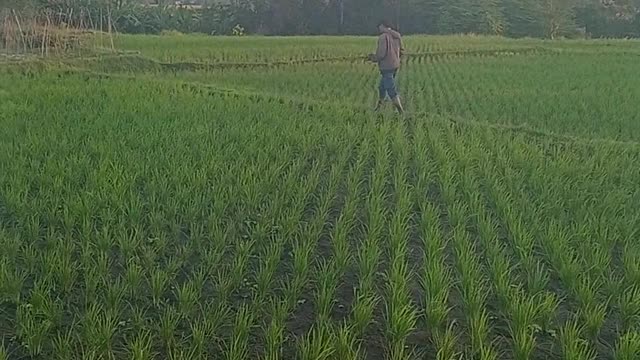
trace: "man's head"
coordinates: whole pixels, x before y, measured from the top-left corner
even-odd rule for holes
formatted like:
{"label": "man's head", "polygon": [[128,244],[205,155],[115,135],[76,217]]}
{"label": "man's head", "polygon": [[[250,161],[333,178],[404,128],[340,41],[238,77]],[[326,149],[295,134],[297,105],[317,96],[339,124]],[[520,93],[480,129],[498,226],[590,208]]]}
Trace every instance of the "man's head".
{"label": "man's head", "polygon": [[380,34],[391,28],[390,22],[389,22],[385,20],[381,20],[378,24],[377,28]]}

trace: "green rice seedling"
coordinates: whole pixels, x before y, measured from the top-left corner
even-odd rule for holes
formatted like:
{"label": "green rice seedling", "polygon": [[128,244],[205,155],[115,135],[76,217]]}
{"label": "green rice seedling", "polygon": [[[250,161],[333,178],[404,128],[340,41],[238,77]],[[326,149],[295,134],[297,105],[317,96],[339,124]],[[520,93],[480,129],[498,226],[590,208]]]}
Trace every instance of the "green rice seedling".
{"label": "green rice seedling", "polygon": [[406,358],[410,352],[405,345],[407,336],[415,329],[417,318],[417,313],[408,296],[407,279],[409,275],[409,270],[405,267],[407,266],[403,259],[398,258],[391,266],[391,270],[388,276],[388,301],[386,304],[386,325],[387,323],[386,335],[390,344],[390,357],[394,359]]}
{"label": "green rice seedling", "polygon": [[83,276],[84,280],[84,301],[87,305],[92,303],[96,300],[97,292],[99,287],[103,281],[103,276],[96,267],[92,266],[92,264],[90,264],[85,267]]}
{"label": "green rice seedling", "polygon": [[484,310],[477,313],[469,313],[468,324],[469,322],[469,332],[471,340],[471,349],[474,354],[479,355],[485,352],[489,352],[489,350],[485,348],[489,338],[490,329],[489,326],[489,317],[488,313]]}
{"label": "green rice seedling", "polygon": [[375,195],[370,195],[367,201],[366,207],[367,209],[367,240],[372,240],[377,241],[384,228],[386,214],[386,210],[384,208],[384,193],[380,190],[371,190],[376,191]]}
{"label": "green rice seedling", "polygon": [[603,282],[603,292],[608,298],[613,299],[617,299],[623,296],[624,288],[624,280],[623,276],[615,274],[612,272],[604,277]]}
{"label": "green rice seedling", "polygon": [[611,255],[610,251],[605,248],[601,245],[597,243],[594,243],[589,246],[585,246],[585,253],[584,257],[586,260],[588,268],[587,270],[591,277],[596,278],[604,278],[610,266],[611,262]]}
{"label": "green rice seedling", "polygon": [[128,229],[122,229],[118,231],[120,232],[117,236],[117,246],[121,253],[124,259],[128,259],[132,258],[137,250],[141,247],[143,240],[142,238],[144,231],[140,228],[141,226],[137,224]]}
{"label": "green rice seedling", "polygon": [[99,279],[101,285],[105,285],[109,280],[110,268],[112,261],[109,256],[105,253],[99,253],[95,255],[95,262],[92,264],[96,271],[97,276]]}
{"label": "green rice seedling", "polygon": [[52,341],[54,351],[57,359],[61,360],[73,358],[76,354],[75,344],[77,340],[74,333],[74,327],[72,326],[66,331],[59,330],[55,336]]}
{"label": "green rice seedling", "polygon": [[209,323],[201,321],[195,321],[190,323],[190,338],[189,345],[192,350],[194,354],[197,358],[201,358],[205,356],[206,349],[207,345],[207,339],[211,337],[213,333],[211,328],[209,328]]}
{"label": "green rice seedling", "polygon": [[315,302],[318,321],[323,322],[330,321],[331,312],[335,302],[335,294],[338,283],[338,270],[335,262],[323,260],[318,266],[316,301]]}
{"label": "green rice seedling", "polygon": [[184,244],[176,249],[174,254],[169,255],[167,259],[164,267],[169,277],[169,281],[175,279],[179,272],[182,270],[186,263],[181,253],[181,248],[182,250],[185,246]]}
{"label": "green rice seedling", "polygon": [[547,332],[551,331],[554,319],[555,319],[557,310],[561,301],[555,294],[548,291],[538,294],[537,298],[534,301],[538,304],[537,319],[537,323],[539,323],[543,330],[546,330]]}
{"label": "green rice seedling", "polygon": [[537,297],[527,297],[522,293],[517,293],[513,298],[511,303],[507,304],[510,315],[510,326],[513,333],[519,333],[523,331],[530,331],[535,323],[539,312],[539,305]]}
{"label": "green rice seedling", "polygon": [[193,315],[196,310],[199,301],[201,296],[197,285],[195,285],[194,280],[189,280],[181,285],[176,287],[175,293],[178,303],[178,310],[183,318],[188,318]]}
{"label": "green rice seedling", "polygon": [[265,354],[264,356],[265,360],[277,360],[282,358],[282,345],[285,340],[285,322],[288,315],[286,302],[282,301],[283,302],[276,302],[272,303],[271,316],[272,316],[270,322],[264,331],[265,335]]}
{"label": "green rice seedling", "polygon": [[322,360],[331,359],[334,355],[336,351],[335,344],[336,344],[335,339],[331,332],[325,326],[317,325],[306,335],[297,342],[298,346],[298,358],[302,360]]}
{"label": "green rice seedling", "polygon": [[122,309],[122,305],[125,299],[126,294],[128,290],[125,283],[120,278],[116,278],[115,280],[107,283],[104,296],[107,309],[116,312],[118,312]]}
{"label": "green rice seedling", "polygon": [[581,267],[572,253],[567,253],[565,249],[558,248],[553,250],[555,252],[561,252],[558,254],[570,254],[568,255],[558,255],[559,259],[554,262],[554,266],[557,266],[557,271],[563,284],[566,284],[567,288],[571,291],[582,295],[577,295],[581,302],[588,303],[596,295],[593,291],[591,283],[588,277],[581,273]]}
{"label": "green rice seedling", "polygon": [[233,278],[229,273],[230,272],[229,268],[222,268],[218,269],[213,281],[215,285],[216,291],[218,292],[220,299],[224,300],[228,299],[235,288],[236,285]]}
{"label": "green rice seedling", "polygon": [[[493,255],[488,256],[490,264],[489,266],[491,270],[492,278],[492,285],[495,289],[496,295],[503,306],[507,305],[512,299],[514,291],[518,290],[517,285],[513,285],[513,269],[503,253],[498,253]],[[497,250],[489,250],[492,252],[502,252],[496,249]]]}
{"label": "green rice seedling", "polygon": [[7,259],[3,259],[0,262],[0,300],[20,304],[21,294],[27,274],[24,273],[14,268]]}
{"label": "green rice seedling", "polygon": [[601,286],[600,281],[592,281],[590,277],[581,275],[574,289],[577,298],[582,308],[597,304],[597,300],[598,292]]}
{"label": "green rice seedling", "polygon": [[294,245],[293,254],[293,279],[289,282],[285,291],[286,297],[289,304],[292,308],[296,305],[302,290],[307,282],[310,262],[313,251],[312,245],[309,243],[300,241]]}
{"label": "green rice seedling", "polygon": [[495,349],[493,345],[488,345],[484,344],[480,349],[479,354],[479,358],[483,360],[497,360],[501,358],[501,356]]}
{"label": "green rice seedling", "polygon": [[53,287],[45,282],[37,282],[32,289],[29,303],[33,312],[38,316],[40,316],[51,323],[52,327],[56,327],[62,325],[64,314],[64,307],[61,300],[53,297],[54,291]]}
{"label": "green rice seedling", "polygon": [[37,272],[41,262],[39,258],[40,254],[39,250],[36,248],[34,244],[26,244],[22,249],[20,258],[22,261],[25,271],[32,274]]}
{"label": "green rice seedling", "polygon": [[129,259],[127,262],[127,266],[125,271],[124,280],[124,285],[127,290],[127,295],[132,298],[141,297],[141,289],[145,276],[145,272],[143,268],[139,265],[137,259]]}
{"label": "green rice seedling", "polygon": [[43,266],[48,277],[55,280],[58,285],[66,295],[69,293],[75,284],[77,273],[76,264],[72,259],[72,254],[74,250],[74,245],[67,241],[63,241],[54,251],[47,252],[43,259],[44,261]]}
{"label": "green rice seedling", "polygon": [[514,346],[513,351],[514,359],[519,360],[526,360],[531,358],[536,345],[536,339],[535,334],[533,329],[530,325],[529,327],[514,329],[511,330],[511,338],[512,336]]}
{"label": "green rice seedling", "polygon": [[25,237],[34,241],[40,239],[42,234],[42,223],[40,214],[31,214],[28,218],[26,223],[25,232]]}
{"label": "green rice seedling", "polygon": [[162,247],[167,245],[162,245],[158,246],[158,244],[164,244],[168,241],[166,235],[162,234],[156,237],[148,239],[147,243],[148,245],[142,248],[140,258],[142,267],[146,269],[154,269],[159,261],[161,250]]}
{"label": "green rice seedling", "polygon": [[348,240],[348,236],[352,229],[353,225],[353,220],[355,217],[356,210],[353,201],[345,206],[343,213],[340,218],[332,235],[332,242],[335,262],[339,272],[343,273],[347,268],[351,260],[351,249]]}
{"label": "green rice seedling", "polygon": [[387,336],[390,340],[390,350],[389,348],[390,357],[394,359],[399,359],[406,358],[409,354],[406,345],[406,338],[415,328],[417,317],[415,309],[410,305],[396,305],[386,310],[389,318],[385,320],[388,322]]}
{"label": "green rice seedling", "polygon": [[207,283],[210,276],[206,268],[198,265],[192,268],[190,278],[189,282],[193,285],[195,293],[200,297],[203,293],[205,286]]}
{"label": "green rice seedling", "polygon": [[586,334],[591,339],[596,339],[600,332],[606,320],[608,313],[607,314],[608,307],[608,303],[602,303],[598,304],[593,304],[585,306],[581,309],[581,315],[582,321],[584,325]]}
{"label": "green rice seedling", "polygon": [[164,299],[164,294],[167,287],[169,283],[169,276],[166,271],[160,269],[156,269],[151,272],[149,280],[149,284],[151,291],[152,299],[154,306],[159,307]]}
{"label": "green rice seedling", "polygon": [[152,335],[148,330],[140,330],[132,341],[128,346],[129,355],[130,359],[135,360],[150,360],[154,358],[155,354],[153,350]]}
{"label": "green rice seedling", "polygon": [[206,303],[203,307],[204,311],[204,315],[202,321],[205,323],[208,330],[214,337],[219,334],[224,325],[226,324],[228,319],[230,316],[230,310],[226,304],[222,302],[215,301],[211,301]]}
{"label": "green rice seedling", "polygon": [[636,286],[631,286],[622,295],[619,300],[619,306],[622,328],[628,332],[639,324],[640,324],[640,288]]}
{"label": "green rice seedling", "polygon": [[565,359],[576,360],[588,360],[595,359],[597,355],[594,349],[590,347],[589,343],[582,337],[583,330],[576,321],[572,320],[559,329],[559,338],[563,356]]}
{"label": "green rice seedling", "polygon": [[640,283],[640,250],[637,245],[626,244],[624,249],[622,252],[622,258],[624,270],[625,278],[627,282],[628,286]]}
{"label": "green rice seedling", "polygon": [[83,341],[88,347],[88,349],[103,357],[110,357],[113,353],[113,341],[118,329],[119,320],[114,310],[105,309],[100,304],[93,304],[88,309],[83,320],[82,327],[84,336]]}
{"label": "green rice seedling", "polygon": [[358,269],[359,283],[360,288],[363,292],[367,292],[373,289],[377,270],[379,264],[379,260],[381,256],[381,251],[375,242],[377,241],[370,237],[363,245],[357,254],[358,258],[357,265]]}
{"label": "green rice seedling", "polygon": [[206,248],[202,253],[202,260],[201,265],[206,271],[209,276],[216,274],[222,262],[222,260],[225,254],[225,243],[217,243],[212,245],[210,248]]}
{"label": "green rice seedling", "polygon": [[363,337],[366,330],[373,320],[373,315],[375,308],[379,302],[379,298],[372,292],[367,292],[363,291],[358,291],[351,312],[351,321],[352,331],[356,337]]}
{"label": "green rice seedling", "polygon": [[480,272],[479,265],[473,261],[471,256],[463,251],[459,254],[467,254],[465,255],[460,255],[458,259],[460,270],[460,288],[465,309],[470,313],[476,313],[482,311],[487,295],[484,284],[476,277]]}
{"label": "green rice seedling", "polygon": [[4,344],[4,339],[1,343],[0,341],[0,360],[9,360],[9,354]]}
{"label": "green rice seedling", "polygon": [[176,331],[182,319],[179,312],[175,308],[171,306],[166,306],[160,316],[158,323],[160,339],[165,348],[169,349],[173,349],[176,342],[175,337]]}
{"label": "green rice seedling", "polygon": [[16,313],[16,323],[17,329],[16,334],[23,347],[25,347],[28,353],[32,357],[41,356],[49,339],[53,324],[49,319],[41,319],[30,304],[23,304],[18,306]]}
{"label": "green rice seedling", "polygon": [[448,207],[448,211],[449,217],[451,221],[451,225],[454,227],[465,227],[467,219],[466,216],[468,213],[468,208],[466,204],[459,200],[454,200],[454,202]]}
{"label": "green rice seedling", "polygon": [[346,323],[339,326],[335,331],[335,358],[349,360],[356,360],[361,358],[361,347],[358,342],[356,335]]}
{"label": "green rice seedling", "polygon": [[148,319],[148,309],[144,306],[131,306],[130,313],[130,324],[134,331],[141,331],[150,327]]}
{"label": "green rice seedling", "polygon": [[171,360],[181,360],[200,359],[197,353],[197,349],[193,348],[189,348],[185,349],[180,347],[176,347],[168,353],[168,359]]}
{"label": "green rice seedling", "polygon": [[258,306],[266,300],[271,288],[273,281],[281,255],[283,244],[278,242],[274,242],[269,245],[267,252],[264,257],[264,260],[260,263],[260,267],[257,273],[255,283],[256,281],[256,293],[254,303]]}
{"label": "green rice seedling", "polygon": [[112,231],[107,225],[103,225],[101,229],[97,232],[96,237],[96,242],[97,250],[103,253],[109,252],[114,244],[113,245],[114,234],[111,233]]}
{"label": "green rice seedling", "polygon": [[530,294],[537,294],[541,292],[546,289],[549,283],[550,277],[548,270],[546,268],[539,260],[535,260],[534,265],[530,268],[526,270],[526,279],[527,289]]}
{"label": "green rice seedling", "polygon": [[448,304],[449,294],[449,287],[452,282],[452,278],[451,271],[444,265],[440,262],[426,260],[423,275],[421,279],[422,287],[425,293],[425,312],[428,328],[442,328],[445,324],[450,308]]}
{"label": "green rice seedling", "polygon": [[636,332],[628,332],[624,334],[619,338],[614,352],[614,356],[615,360],[632,360],[640,358],[640,333]]}
{"label": "green rice seedling", "polygon": [[250,311],[248,307],[243,305],[239,309],[235,317],[232,333],[225,354],[225,359],[234,360],[246,359],[249,355],[250,351],[249,346],[249,335],[254,319],[254,314]]}
{"label": "green rice seedling", "polygon": [[62,226],[64,233],[68,236],[70,236],[74,230],[76,225],[76,219],[71,212],[68,206],[64,205],[62,207],[60,216],[62,221]]}
{"label": "green rice seedling", "polygon": [[459,337],[456,334],[455,323],[450,323],[450,325],[443,330],[439,329],[435,329],[433,336],[433,340],[436,351],[436,360],[456,360],[462,358],[462,355],[457,349]]}

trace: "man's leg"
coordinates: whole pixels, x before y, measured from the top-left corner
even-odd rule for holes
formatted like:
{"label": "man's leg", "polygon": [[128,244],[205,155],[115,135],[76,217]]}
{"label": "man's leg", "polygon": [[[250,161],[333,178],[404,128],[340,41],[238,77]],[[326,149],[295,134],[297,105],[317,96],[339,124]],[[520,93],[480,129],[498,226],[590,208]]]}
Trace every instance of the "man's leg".
{"label": "man's leg", "polygon": [[387,93],[391,99],[395,108],[400,114],[404,114],[404,109],[401,102],[400,98],[397,92],[395,81],[396,73],[397,75],[397,70],[389,73],[387,79],[386,77],[386,82],[385,86]]}

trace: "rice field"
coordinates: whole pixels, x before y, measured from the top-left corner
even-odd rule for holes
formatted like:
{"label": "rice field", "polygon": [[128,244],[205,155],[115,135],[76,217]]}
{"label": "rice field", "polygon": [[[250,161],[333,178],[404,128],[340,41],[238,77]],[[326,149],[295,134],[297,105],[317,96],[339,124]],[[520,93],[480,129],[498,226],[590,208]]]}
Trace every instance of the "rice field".
{"label": "rice field", "polygon": [[183,35],[176,37],[122,37],[117,40],[126,55],[0,63],[0,352],[0,359],[292,359],[313,360],[336,359],[509,359],[634,360],[640,358],[640,99],[636,41],[550,42],[474,37],[411,37],[398,83],[409,113],[402,119],[389,109],[374,114],[376,69],[360,59],[376,42],[367,38],[212,38]]}

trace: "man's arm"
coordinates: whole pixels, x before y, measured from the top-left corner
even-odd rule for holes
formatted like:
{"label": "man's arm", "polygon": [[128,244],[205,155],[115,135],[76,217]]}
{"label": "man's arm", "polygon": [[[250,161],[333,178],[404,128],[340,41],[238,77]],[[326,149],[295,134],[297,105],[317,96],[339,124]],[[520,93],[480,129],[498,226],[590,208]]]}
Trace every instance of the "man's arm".
{"label": "man's arm", "polygon": [[377,50],[375,54],[376,59],[377,63],[383,60],[387,57],[388,45],[388,38],[384,35],[379,37],[378,42]]}

